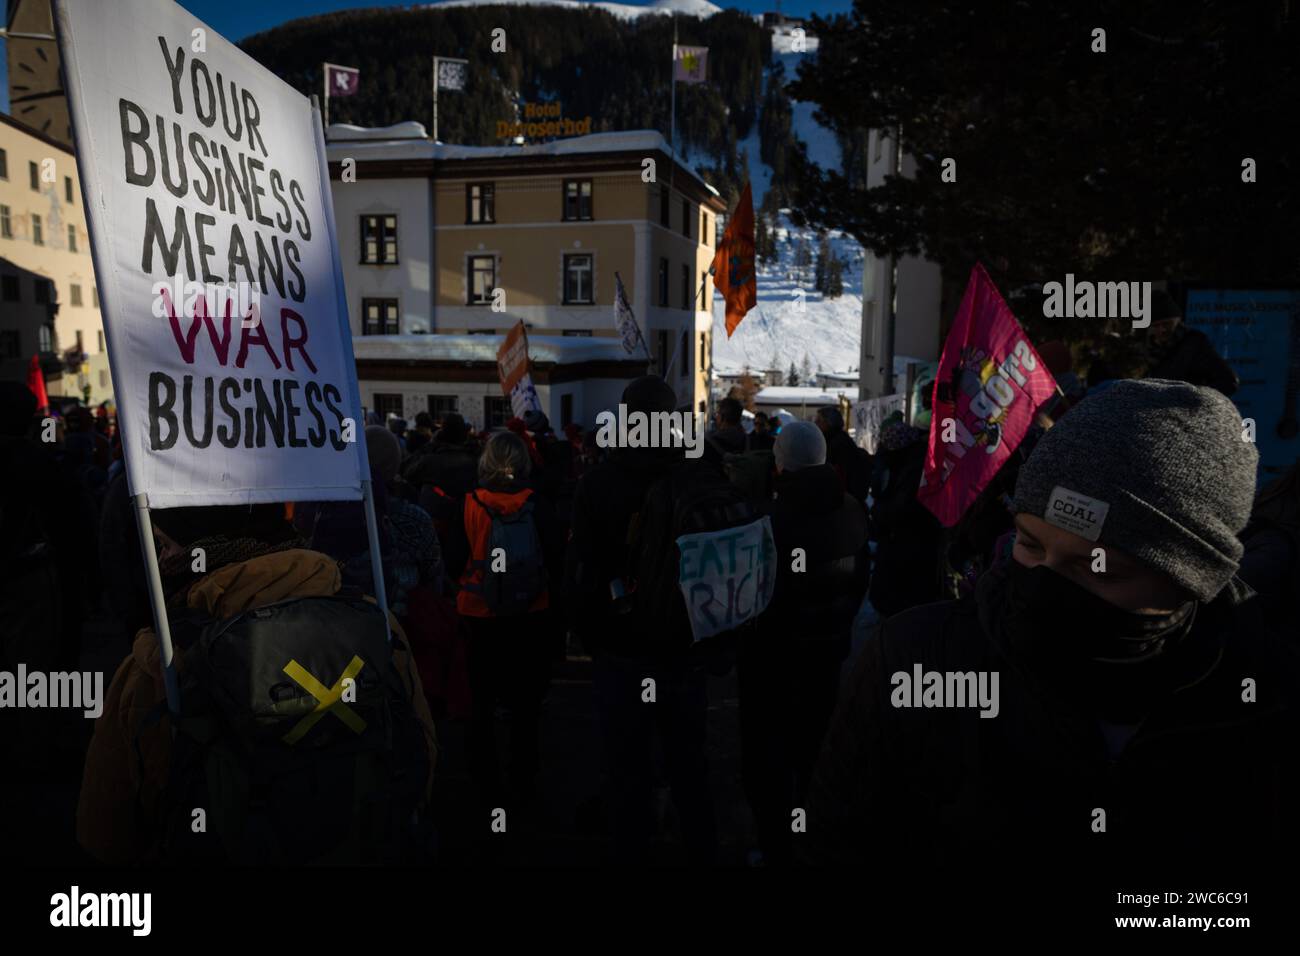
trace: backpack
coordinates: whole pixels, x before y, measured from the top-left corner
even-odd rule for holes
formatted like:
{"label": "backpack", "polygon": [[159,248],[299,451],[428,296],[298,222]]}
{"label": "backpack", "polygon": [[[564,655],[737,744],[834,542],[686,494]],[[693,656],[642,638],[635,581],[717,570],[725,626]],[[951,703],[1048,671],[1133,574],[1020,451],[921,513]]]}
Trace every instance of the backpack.
{"label": "backpack", "polygon": [[[527,501],[515,512],[508,514],[499,511],[480,499],[476,492],[470,492],[471,499],[490,516],[491,522],[483,561],[474,560],[472,564],[483,571],[482,584],[465,586],[481,594],[491,613],[496,616],[511,616],[527,613],[536,598],[547,589],[547,576],[542,545],[533,516],[533,501]],[[500,571],[493,571],[493,555],[498,549],[505,555],[505,569]]]}
{"label": "backpack", "polygon": [[[703,460],[676,463],[668,474],[650,486],[640,511],[631,518],[628,535],[628,571],[633,615],[653,641],[668,650],[689,651],[696,643],[696,630],[679,580],[683,564],[682,544],[688,544],[690,535],[765,524],[770,542],[770,524],[732,483],[722,469]],[[765,608],[774,584],[774,573],[759,586],[766,598],[753,601],[748,613],[742,611],[728,618],[731,626],[700,644],[721,644],[733,640],[738,629],[752,621]]]}
{"label": "backpack", "polygon": [[[413,691],[394,665],[381,609],[358,596],[296,598],[249,610],[223,620],[204,620],[200,611],[172,623],[178,651],[186,658],[169,772],[162,799],[162,856],[169,862],[225,862],[246,865],[418,862],[429,849],[431,830],[417,819],[430,768],[423,729],[412,705]],[[205,832],[195,832],[197,807],[205,810]],[[332,703],[323,709],[320,694]]]}
{"label": "backpack", "polygon": [[773,494],[773,478],[775,467],[774,452],[766,449],[755,449],[740,453],[727,453],[724,457],[724,466],[730,480],[755,510],[761,509],[771,501]]}

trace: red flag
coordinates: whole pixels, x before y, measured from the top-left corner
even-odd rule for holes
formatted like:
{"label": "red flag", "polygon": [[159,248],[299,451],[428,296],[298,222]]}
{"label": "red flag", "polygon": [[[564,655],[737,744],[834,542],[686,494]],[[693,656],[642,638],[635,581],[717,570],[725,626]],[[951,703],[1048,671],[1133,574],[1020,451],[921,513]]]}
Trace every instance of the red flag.
{"label": "red flag", "polygon": [[727,226],[712,263],[713,283],[722,293],[726,302],[726,330],[729,338],[750,309],[756,305],[757,297],[756,292],[754,222],[751,187],[747,181],[731,220]]}
{"label": "red flag", "polygon": [[973,268],[958,314],[946,340],[935,383],[929,447],[918,498],[947,527],[954,525],[1024,438],[1038,409],[1056,390],[1055,381],[981,264]]}
{"label": "red flag", "polygon": [[27,383],[29,390],[35,395],[38,405],[38,411],[43,414],[47,412],[49,404],[43,373],[38,355],[33,355],[29,364]]}

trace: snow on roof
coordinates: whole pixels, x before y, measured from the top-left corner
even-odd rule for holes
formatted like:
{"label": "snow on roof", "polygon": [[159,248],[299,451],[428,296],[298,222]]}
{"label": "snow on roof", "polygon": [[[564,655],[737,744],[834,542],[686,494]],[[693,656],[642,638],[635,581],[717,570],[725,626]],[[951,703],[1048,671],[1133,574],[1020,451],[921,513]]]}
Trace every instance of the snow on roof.
{"label": "snow on roof", "polygon": [[[331,124],[327,131],[327,153],[330,160],[338,161],[347,157],[369,159],[463,160],[500,158],[517,159],[540,157],[573,156],[617,152],[647,153],[657,150],[671,155],[667,140],[659,131],[645,130],[603,132],[533,144],[501,146],[476,146],[436,143],[429,139],[423,125],[417,122],[409,121],[390,126],[373,128],[344,124]],[[702,186],[715,196],[720,194],[682,160],[680,153],[677,161]]]}
{"label": "snow on roof", "polygon": [[[505,335],[461,335],[432,333],[428,334],[376,335],[353,336],[353,347],[355,359],[386,359],[475,362],[495,362],[498,350],[505,339]],[[529,356],[533,362],[570,364],[589,361],[611,361],[645,362],[640,354],[627,355],[618,337],[549,336],[528,334]]]}
{"label": "snow on roof", "polygon": [[845,388],[825,388],[810,386],[769,386],[760,390],[754,397],[755,403],[772,404],[837,404],[841,394],[851,399],[856,398],[858,391],[857,387]]}
{"label": "snow on roof", "polygon": [[427,7],[485,6],[500,5],[555,6],[575,9],[590,7],[603,10],[620,19],[629,20],[648,15],[666,15],[675,13],[706,18],[722,12],[721,8],[705,0],[659,0],[646,4],[603,2],[580,2],[576,0],[442,0],[442,2],[427,4]]}

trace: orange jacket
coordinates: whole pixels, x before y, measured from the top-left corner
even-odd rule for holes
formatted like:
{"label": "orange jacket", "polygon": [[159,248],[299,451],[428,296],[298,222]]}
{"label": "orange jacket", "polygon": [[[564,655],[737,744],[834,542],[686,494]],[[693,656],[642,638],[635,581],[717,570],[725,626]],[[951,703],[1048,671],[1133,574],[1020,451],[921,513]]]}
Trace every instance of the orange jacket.
{"label": "orange jacket", "polygon": [[[151,862],[157,836],[144,824],[158,819],[160,798],[167,779],[172,743],[169,721],[161,720],[140,731],[141,723],[165,698],[157,639],[151,627],[138,632],[132,652],[119,667],[105,696],[104,710],[96,722],[86,761],[76,823],[78,843],[99,860],[113,864]],[[273,553],[220,568],[196,583],[188,592],[186,604],[219,619],[290,598],[334,595],[342,586],[338,564],[322,553],[300,549]],[[434,723],[409,653],[394,646],[392,659],[400,674],[414,686],[413,708],[424,729],[430,764],[425,800],[431,787],[436,744]],[[405,642],[405,637],[390,613],[393,636]],[[177,672],[184,671],[184,654],[176,654]],[[133,745],[138,731],[140,752],[137,757]]]}
{"label": "orange jacket", "polygon": [[[515,492],[495,492],[479,488],[466,495],[463,511],[466,536],[469,544],[469,560],[460,580],[460,589],[457,596],[457,609],[460,614],[473,617],[489,617],[493,616],[481,592],[469,588],[481,588],[488,557],[488,544],[492,517],[473,497],[506,515],[513,514],[521,508],[532,494],[531,488]],[[546,609],[549,605],[548,592],[544,589],[533,601],[529,608],[529,613]]]}

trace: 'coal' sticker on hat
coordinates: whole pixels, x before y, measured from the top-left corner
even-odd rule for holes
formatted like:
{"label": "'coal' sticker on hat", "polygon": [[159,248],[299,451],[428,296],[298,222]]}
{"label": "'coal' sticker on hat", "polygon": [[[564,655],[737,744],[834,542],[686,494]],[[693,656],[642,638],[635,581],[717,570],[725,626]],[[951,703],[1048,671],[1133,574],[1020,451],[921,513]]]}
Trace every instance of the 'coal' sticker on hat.
{"label": "'coal' sticker on hat", "polygon": [[1095,498],[1086,496],[1057,485],[1052,491],[1044,517],[1051,524],[1081,536],[1090,541],[1098,541],[1110,504]]}

